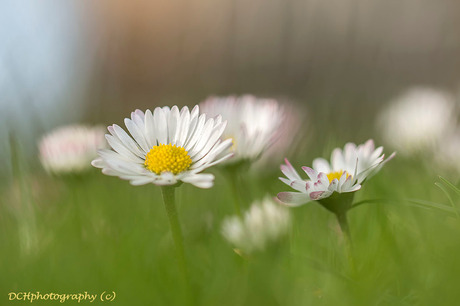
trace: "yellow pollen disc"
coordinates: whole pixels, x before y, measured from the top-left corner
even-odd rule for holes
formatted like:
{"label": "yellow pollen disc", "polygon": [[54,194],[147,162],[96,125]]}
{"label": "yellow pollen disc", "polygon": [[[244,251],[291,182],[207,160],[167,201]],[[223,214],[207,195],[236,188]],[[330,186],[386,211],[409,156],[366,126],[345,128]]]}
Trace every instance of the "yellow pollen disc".
{"label": "yellow pollen disc", "polygon": [[232,140],[232,146],[230,147],[230,151],[235,152],[237,150],[237,146],[236,139],[233,135],[223,135],[222,138],[224,139],[231,138]]}
{"label": "yellow pollen disc", "polygon": [[[329,182],[331,182],[335,179],[341,180],[340,179],[344,172],[343,170],[339,170],[341,171],[332,172],[328,174],[327,175],[327,176],[329,180]],[[348,178],[350,176],[346,171],[346,178]]]}
{"label": "yellow pollen disc", "polygon": [[188,169],[192,163],[192,160],[187,151],[182,147],[174,145],[169,144],[167,145],[162,144],[153,147],[146,156],[144,166],[149,170],[158,174],[165,172],[170,172],[174,174],[177,174],[184,171]]}

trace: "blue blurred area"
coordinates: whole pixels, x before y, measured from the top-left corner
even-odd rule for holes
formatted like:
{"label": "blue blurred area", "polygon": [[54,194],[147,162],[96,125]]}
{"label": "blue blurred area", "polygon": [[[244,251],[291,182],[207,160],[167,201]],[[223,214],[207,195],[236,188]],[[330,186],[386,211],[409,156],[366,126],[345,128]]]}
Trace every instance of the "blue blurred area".
{"label": "blue blurred area", "polygon": [[[314,127],[326,124],[330,128],[317,138],[337,137],[359,142],[372,137],[375,117],[382,105],[410,87],[419,85],[440,88],[457,95],[460,78],[460,2],[451,0],[370,1],[362,0],[304,0],[253,0],[145,1],[141,0],[63,1],[23,2],[7,0],[0,3],[0,158],[7,155],[7,133],[14,133],[25,147],[22,151],[35,152],[36,137],[54,126],[76,122],[119,123],[133,110],[150,108],[160,105],[195,105],[210,95],[247,94],[293,100],[307,108]],[[2,161],[0,170],[7,169]]]}
{"label": "blue blurred area", "polygon": [[[23,151],[35,152],[37,137],[46,130],[59,124],[81,120],[83,113],[84,88],[87,84],[91,60],[90,49],[87,42],[87,25],[82,17],[82,10],[77,1],[13,1],[7,0],[0,3],[0,93],[0,157],[3,162],[8,154],[8,134],[15,135]],[[1,169],[7,166],[2,162]],[[6,164],[10,163],[6,158]]]}

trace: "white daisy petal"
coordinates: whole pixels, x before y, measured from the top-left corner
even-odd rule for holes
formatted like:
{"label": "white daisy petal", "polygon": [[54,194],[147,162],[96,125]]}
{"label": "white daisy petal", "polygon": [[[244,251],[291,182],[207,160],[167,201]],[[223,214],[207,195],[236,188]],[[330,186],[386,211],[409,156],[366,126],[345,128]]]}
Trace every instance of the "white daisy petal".
{"label": "white daisy petal", "polygon": [[180,121],[180,117],[179,110],[177,106],[173,106],[171,109],[168,122],[168,143],[175,144],[177,143],[176,134],[176,130],[181,127],[179,127]]}
{"label": "white daisy petal", "polygon": [[190,183],[195,186],[201,188],[209,188],[213,186],[214,176],[215,175],[209,174],[196,174],[182,179],[183,182]]}
{"label": "white daisy petal", "polygon": [[162,108],[158,107],[154,109],[153,118],[153,123],[155,128],[155,132],[158,144],[169,144],[168,135],[168,124],[166,118],[165,112]]}
{"label": "white daisy petal", "polygon": [[176,138],[176,144],[179,146],[184,146],[185,142],[190,126],[190,120],[191,116],[188,107],[184,107],[181,111],[177,130],[176,131],[175,140]]}
{"label": "white daisy petal", "polygon": [[145,152],[144,152],[140,149],[138,145],[122,128],[115,124],[109,129],[109,130],[115,138],[115,135],[125,146],[127,148],[133,153],[139,157],[142,158],[145,156]]}
{"label": "white daisy petal", "polygon": [[145,115],[143,111],[137,109],[133,112],[131,114],[131,118],[140,130],[142,130],[144,129],[145,121]]}
{"label": "white daisy petal", "polygon": [[313,164],[313,169],[317,171],[317,172],[321,172],[328,173],[332,171],[330,164],[325,159],[321,158],[317,158],[313,161],[312,166]]}
{"label": "white daisy petal", "polygon": [[193,173],[197,173],[205,169],[206,168],[210,167],[223,162],[233,157],[234,153],[230,153],[212,162],[204,163],[199,167],[193,169]]}
{"label": "white daisy petal", "polygon": [[148,184],[153,182],[153,179],[151,178],[140,178],[138,179],[134,179],[130,181],[131,185],[138,186]]}
{"label": "white daisy petal", "polygon": [[285,165],[281,165],[280,167],[282,172],[291,180],[299,180],[301,179],[299,175],[295,169],[293,167],[290,162],[286,159],[285,160]]}
{"label": "white daisy petal", "polygon": [[199,139],[196,143],[194,147],[189,150],[189,153],[192,158],[199,152],[200,152],[207,143],[213,131],[214,119],[210,118],[204,125],[202,134],[201,134]]}
{"label": "white daisy petal", "polygon": [[112,135],[106,134],[105,136],[110,146],[117,152],[121,155],[135,162],[143,162],[143,160],[130,151],[123,143]]}
{"label": "white daisy petal", "polygon": [[226,121],[215,128],[204,147],[200,150],[193,157],[192,155],[192,160],[199,160],[208,153],[217,142],[220,138],[226,125]]}
{"label": "white daisy petal", "polygon": [[203,114],[196,119],[198,120],[196,124],[196,126],[192,133],[189,135],[188,139],[185,144],[185,148],[188,152],[196,144],[197,140],[199,140],[202,134],[203,129],[206,121],[206,116],[207,115]]}
{"label": "white daisy petal", "polygon": [[[219,158],[222,154],[222,152],[226,151],[230,148],[232,143],[231,140],[228,139],[222,143],[219,144],[214,148],[208,154],[198,161],[195,162],[190,168],[195,170],[198,169],[202,167],[208,167],[226,160],[233,156],[234,153],[230,153],[221,158]],[[218,158],[218,160],[214,159]]]}
{"label": "white daisy petal", "polygon": [[125,117],[124,123],[133,138],[136,142],[141,148],[144,152],[145,153],[146,153],[150,150],[149,145],[148,145],[143,133],[143,128],[141,129],[135,124],[133,120],[126,118]]}
{"label": "white daisy petal", "polygon": [[294,189],[298,191],[303,192],[306,190],[306,182],[302,180],[297,180],[290,182],[290,184],[289,185]]}
{"label": "white daisy petal", "polygon": [[144,131],[144,135],[147,142],[149,149],[158,144],[157,143],[155,127],[154,119],[151,111],[147,110],[145,113]]}
{"label": "white daisy petal", "polygon": [[309,167],[305,167],[305,166],[301,168],[304,170],[304,171],[308,176],[310,180],[315,180],[317,178],[318,174],[318,172],[313,169]]}
{"label": "white daisy petal", "polygon": [[295,207],[298,206],[308,203],[311,199],[304,193],[298,192],[279,192],[277,196],[278,200],[283,204],[287,206]]}

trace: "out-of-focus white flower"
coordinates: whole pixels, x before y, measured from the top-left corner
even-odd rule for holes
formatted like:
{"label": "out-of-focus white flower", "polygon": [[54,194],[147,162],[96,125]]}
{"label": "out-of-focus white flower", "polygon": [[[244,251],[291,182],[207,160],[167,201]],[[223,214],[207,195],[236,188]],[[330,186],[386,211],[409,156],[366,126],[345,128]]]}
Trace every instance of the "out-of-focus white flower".
{"label": "out-of-focus white flower", "polygon": [[410,155],[419,152],[436,150],[441,139],[447,134],[455,128],[456,120],[456,110],[454,97],[445,92],[423,87],[417,87],[409,90],[397,98],[380,114],[377,122],[385,141],[400,152],[406,155]]}
{"label": "out-of-focus white flower", "polygon": [[126,133],[121,127],[115,124],[108,127],[110,133],[105,136],[113,150],[102,150],[98,152],[100,157],[93,161],[92,165],[98,168],[102,168],[102,172],[107,175],[116,176],[130,181],[131,185],[142,185],[150,183],[163,186],[168,185],[174,185],[180,182],[190,183],[201,188],[209,188],[213,186],[214,175],[210,174],[204,174],[200,172],[231,157],[232,153],[225,152],[232,144],[232,139],[220,140],[221,136],[226,126],[226,121],[222,121],[222,117],[207,118],[206,114],[199,114],[199,107],[195,106],[191,112],[186,106],[180,110],[175,106],[170,109],[169,107],[157,107],[153,112],[148,109],[145,113],[139,110],[131,112],[131,119],[125,118],[125,124],[131,136]]}
{"label": "out-of-focus white flower", "polygon": [[278,240],[288,233],[290,225],[290,215],[288,210],[276,203],[271,198],[267,197],[260,201],[254,202],[244,216],[244,220],[236,216],[229,217],[224,220],[222,228],[222,234],[227,240],[237,248],[242,250],[247,253],[264,250],[267,245]]}
{"label": "out-of-focus white flower", "polygon": [[278,199],[283,203],[289,206],[298,206],[314,200],[320,201],[329,197],[335,193],[339,194],[353,192],[359,190],[363,182],[380,170],[383,164],[394,156],[394,152],[386,161],[383,153],[383,147],[375,148],[373,140],[369,140],[364,144],[357,146],[353,143],[347,143],[343,149],[337,148],[332,152],[331,159],[331,163],[322,158],[318,158],[313,161],[313,168],[307,167],[302,167],[308,176],[310,180],[303,180],[286,158],[286,164],[281,166],[281,170],[286,178],[280,177],[280,180],[298,192],[282,192],[277,195]]}
{"label": "out-of-focus white flower", "polygon": [[311,130],[308,128],[308,112],[303,108],[288,101],[282,103],[283,120],[276,132],[271,146],[264,153],[256,164],[259,167],[264,167],[268,164],[278,164],[281,159],[290,153],[295,153],[299,148],[295,145],[294,140],[300,137],[307,138],[307,134]]}
{"label": "out-of-focus white flower", "polygon": [[47,172],[56,174],[75,173],[81,172],[91,168],[91,162],[97,155],[97,150],[106,147],[106,142],[104,138],[104,128],[100,126],[71,125],[59,128],[44,136],[39,143],[40,161]]}
{"label": "out-of-focus white flower", "polygon": [[233,138],[234,143],[231,149],[236,155],[228,162],[237,162],[245,160],[253,161],[259,158],[268,148],[271,144],[279,138],[279,130],[285,119],[285,114],[284,109],[276,100],[270,99],[263,99],[257,98],[251,95],[246,95],[239,97],[234,96],[224,97],[211,97],[200,104],[202,111],[211,116],[215,116],[220,114],[229,122],[223,136]]}
{"label": "out-of-focus white flower", "polygon": [[435,160],[440,167],[446,170],[455,171],[460,173],[460,130],[456,129],[454,132],[443,138],[438,147],[438,150],[434,156]]}

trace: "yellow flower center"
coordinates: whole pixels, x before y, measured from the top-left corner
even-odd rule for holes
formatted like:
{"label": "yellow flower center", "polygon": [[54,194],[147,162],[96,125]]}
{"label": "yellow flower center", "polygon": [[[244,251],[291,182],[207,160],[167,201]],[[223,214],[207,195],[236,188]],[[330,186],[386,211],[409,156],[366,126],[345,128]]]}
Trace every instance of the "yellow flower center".
{"label": "yellow flower center", "polygon": [[224,134],[226,135],[222,135],[222,139],[226,139],[231,138],[232,140],[232,145],[229,150],[232,152],[235,152],[237,150],[237,146],[236,139],[233,135],[229,134]]}
{"label": "yellow flower center", "polygon": [[[344,172],[343,170],[339,170],[341,171],[332,172],[328,174],[327,175],[327,176],[329,180],[329,182],[331,182],[335,179],[341,180],[340,179]],[[350,175],[346,172],[345,172],[346,174],[346,178],[350,177]]]}
{"label": "yellow flower center", "polygon": [[184,171],[188,169],[192,163],[192,160],[187,151],[182,147],[174,145],[169,144],[167,145],[162,144],[153,147],[146,156],[144,166],[149,170],[158,174],[165,172],[170,172],[174,174],[177,174]]}

